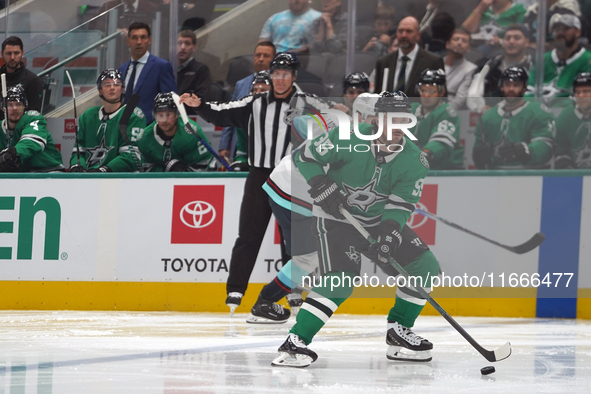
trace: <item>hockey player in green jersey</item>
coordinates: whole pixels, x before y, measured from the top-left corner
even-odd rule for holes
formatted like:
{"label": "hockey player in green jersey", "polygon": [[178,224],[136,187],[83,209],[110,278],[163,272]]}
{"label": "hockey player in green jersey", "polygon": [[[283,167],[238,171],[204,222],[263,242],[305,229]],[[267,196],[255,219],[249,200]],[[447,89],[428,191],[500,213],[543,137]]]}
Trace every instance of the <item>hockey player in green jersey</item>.
{"label": "hockey player in green jersey", "polygon": [[414,142],[422,149],[428,159],[431,169],[435,170],[456,169],[464,169],[463,161],[464,149],[459,143],[460,121],[457,113],[449,103],[445,102],[446,88],[446,78],[445,73],[442,69],[434,70],[426,69],[421,73],[417,87],[420,97],[420,105],[413,103],[413,112],[417,119],[417,125],[411,130],[418,140]]}
{"label": "hockey player in green jersey", "polygon": [[[154,172],[176,172],[203,171],[215,168],[214,157],[196,137],[184,131],[184,126],[172,96],[172,92],[159,94],[154,98],[153,114],[154,122],[147,126],[138,143],[141,152],[144,158],[144,170]],[[207,142],[207,139],[196,122],[189,120],[199,135]]]}
{"label": "hockey player in green jersey", "polygon": [[90,108],[80,116],[78,124],[78,145],[74,146],[72,153],[69,172],[132,172],[141,170],[141,156],[137,147],[132,144],[142,132],[145,127],[145,116],[139,107],[135,108],[129,120],[127,128],[128,140],[132,143],[127,143],[120,131],[119,124],[125,107],[122,103],[125,90],[122,75],[116,69],[107,69],[100,73],[96,83],[100,98],[102,99],[103,105]]}
{"label": "hockey player in green jersey", "polygon": [[64,171],[61,154],[55,146],[48,130],[45,118],[37,110],[26,111],[28,103],[23,89],[18,85],[7,90],[6,107],[7,120],[2,121],[2,131],[0,135],[0,172],[43,172]]}
{"label": "hockey player in green jersey", "polygon": [[552,155],[554,129],[555,131],[554,117],[538,103],[532,100],[526,102],[523,98],[528,78],[527,72],[521,67],[508,67],[502,74],[499,80],[500,89],[504,96],[504,100],[496,106],[490,109],[484,114],[475,131],[475,142],[473,152],[473,161],[478,169],[492,169],[496,168],[509,169],[530,168],[541,167],[547,164]]}
{"label": "hockey player in green jersey", "polygon": [[[579,44],[579,38],[581,35],[581,22],[577,16],[568,14],[564,14],[549,26],[554,37],[555,49],[544,54],[543,97],[569,97],[573,81],[576,75],[582,72],[591,72],[591,53]],[[529,77],[529,86],[526,96],[533,96],[535,87],[536,75],[536,67],[534,66]],[[567,102],[563,98],[562,102]]]}
{"label": "hockey player in green jersey", "polygon": [[563,109],[556,120],[556,149],[555,168],[559,169],[570,168],[583,168],[587,169],[591,168],[591,73],[587,72],[578,74],[573,83],[573,98],[574,104]]}
{"label": "hockey player in green jersey", "polygon": [[[371,258],[390,276],[398,275],[387,261],[391,256],[409,271],[410,275],[421,277],[423,287],[431,288],[429,278],[438,275],[439,264],[430,250],[406,223],[420,198],[424,179],[430,168],[425,156],[412,141],[406,138],[401,129],[394,129],[380,135],[377,140],[362,139],[356,133],[350,132],[350,139],[339,139],[339,127],[304,144],[302,148],[294,152],[294,162],[310,186],[310,195],[314,201],[313,212],[317,219],[313,230],[317,238],[321,284],[316,283],[300,309],[296,322],[272,363],[278,366],[306,367],[317,359],[317,354],[307,347],[313,338],[339,306],[351,295],[355,276],[360,274],[361,253]],[[417,361],[430,361],[432,344],[414,333],[411,328],[426,302],[413,288],[399,287],[396,292],[396,301],[388,316],[386,342],[389,346],[386,358],[394,360]],[[377,123],[385,124],[389,112],[411,112],[411,107],[404,93],[384,92],[380,95],[362,94],[356,100],[353,110],[360,113],[364,123],[359,124],[358,131],[364,137],[376,135]],[[349,210],[378,242],[371,246],[344,217],[339,210],[341,206]],[[394,122],[400,124],[409,121],[405,118],[393,118]],[[333,287],[335,277],[341,280]]]}

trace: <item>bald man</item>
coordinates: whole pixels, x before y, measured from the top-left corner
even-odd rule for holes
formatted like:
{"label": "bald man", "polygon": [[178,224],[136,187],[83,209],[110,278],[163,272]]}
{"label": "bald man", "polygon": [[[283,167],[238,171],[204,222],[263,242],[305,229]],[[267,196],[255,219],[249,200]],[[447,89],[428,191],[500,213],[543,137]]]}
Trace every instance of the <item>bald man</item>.
{"label": "bald man", "polygon": [[[401,20],[397,28],[397,37],[399,45],[398,51],[389,54],[377,60],[376,68],[375,91],[380,92],[385,90],[390,91],[403,91],[408,97],[419,97],[416,87],[421,72],[426,69],[435,69],[444,68],[444,64],[443,59],[419,47],[418,44],[421,36],[421,32],[419,28],[419,21],[414,17],[410,16]],[[388,80],[386,84],[382,83],[384,79]]]}

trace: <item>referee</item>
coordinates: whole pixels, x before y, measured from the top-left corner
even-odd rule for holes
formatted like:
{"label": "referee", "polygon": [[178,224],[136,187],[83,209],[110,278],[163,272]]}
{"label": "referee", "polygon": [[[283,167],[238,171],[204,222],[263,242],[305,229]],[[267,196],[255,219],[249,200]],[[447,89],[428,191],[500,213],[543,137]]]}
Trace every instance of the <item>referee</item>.
{"label": "referee", "polygon": [[266,230],[272,213],[267,196],[262,187],[274,168],[286,154],[291,153],[291,127],[283,121],[285,113],[297,88],[294,84],[299,63],[294,53],[277,53],[270,65],[272,88],[269,92],[248,96],[240,100],[226,103],[206,103],[193,96],[183,95],[183,101],[192,106],[196,106],[199,115],[207,121],[217,126],[233,126],[242,128],[248,132],[248,159],[250,170],[246,180],[239,221],[239,234],[232,251],[229,274],[227,282],[227,297],[226,302],[232,313],[240,303],[245,292]]}

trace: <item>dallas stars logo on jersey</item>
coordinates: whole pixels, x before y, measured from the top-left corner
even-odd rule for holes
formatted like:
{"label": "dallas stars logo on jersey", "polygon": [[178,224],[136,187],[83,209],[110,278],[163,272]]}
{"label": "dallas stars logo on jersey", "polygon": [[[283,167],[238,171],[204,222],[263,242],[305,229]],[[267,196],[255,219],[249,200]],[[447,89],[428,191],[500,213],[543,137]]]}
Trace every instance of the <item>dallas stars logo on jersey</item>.
{"label": "dallas stars logo on jersey", "polygon": [[377,203],[388,200],[388,196],[378,192],[374,189],[378,181],[375,177],[371,182],[362,187],[352,187],[343,182],[343,187],[348,195],[347,202],[352,206],[354,206],[367,213],[368,208]]}

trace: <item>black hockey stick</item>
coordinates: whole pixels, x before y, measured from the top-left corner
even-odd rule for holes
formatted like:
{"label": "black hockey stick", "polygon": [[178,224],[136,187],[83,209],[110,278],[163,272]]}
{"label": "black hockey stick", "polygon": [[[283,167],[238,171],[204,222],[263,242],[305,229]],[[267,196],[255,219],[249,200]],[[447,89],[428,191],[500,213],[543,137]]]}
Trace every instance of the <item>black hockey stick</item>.
{"label": "black hockey stick", "polygon": [[128,136],[127,130],[130,119],[138,103],[139,103],[140,97],[138,94],[133,94],[129,99],[126,105],[118,124],[120,132],[125,142],[128,146],[130,153],[132,156],[138,172],[141,168],[141,164],[138,159],[136,153],[131,145],[130,140]]}
{"label": "black hockey stick", "polygon": [[229,163],[217,153],[206,140],[203,139],[192,126],[189,121],[184,105],[180,103],[180,97],[175,93],[173,93],[172,96],[175,103],[177,107],[182,120],[184,125],[184,130],[188,133],[195,136],[205,147],[218,161],[223,166],[229,171],[233,171]]}
{"label": "black hockey stick", "polygon": [[545,239],[545,235],[540,232],[534,234],[529,240],[522,244],[515,246],[509,246],[490,239],[445,219],[423,210],[416,208],[415,211],[420,214],[434,220],[440,221],[456,229],[467,233],[488,242],[505,249],[517,254],[524,254],[538,247]]}
{"label": "black hockey stick", "polygon": [[9,132],[8,125],[8,118],[7,97],[7,93],[6,74],[2,73],[0,76],[2,93],[2,102],[4,115],[4,119],[2,123],[4,129],[6,134],[7,144],[7,148],[10,148],[11,144],[11,141],[13,133]]}
{"label": "black hockey stick", "polygon": [[[511,347],[510,342],[508,342],[496,350],[491,351],[484,348],[465,331],[421,286],[415,286],[416,291],[432,305],[450,324],[457,331],[482,355],[490,362],[496,362],[508,358],[511,354]],[[352,225],[372,244],[376,242],[360,223],[345,209],[341,205],[340,211],[350,223]],[[393,258],[389,257],[389,263],[408,281],[410,281],[408,272],[397,262]]]}
{"label": "black hockey stick", "polygon": [[78,136],[78,124],[77,109],[76,102],[74,85],[69,72],[68,70],[65,70],[66,76],[68,77],[70,85],[72,90],[73,104],[75,123],[75,139],[76,147],[77,161],[77,165],[80,166],[80,148]]}

